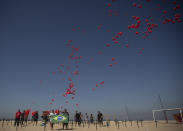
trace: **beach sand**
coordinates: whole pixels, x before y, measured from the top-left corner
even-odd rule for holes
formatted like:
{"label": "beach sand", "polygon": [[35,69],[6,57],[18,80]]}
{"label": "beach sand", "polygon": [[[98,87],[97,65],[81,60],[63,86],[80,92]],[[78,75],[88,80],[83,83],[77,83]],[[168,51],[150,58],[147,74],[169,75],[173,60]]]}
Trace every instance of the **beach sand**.
{"label": "beach sand", "polygon": [[[69,130],[84,131],[122,131],[183,131],[183,124],[177,123],[174,121],[169,121],[169,123],[165,123],[164,121],[158,121],[157,126],[156,128],[156,123],[152,121],[143,121],[141,126],[141,122],[140,121],[137,125],[137,121],[133,121],[131,126],[131,122],[126,122],[126,126],[125,127],[125,122],[120,121],[119,123],[120,124],[116,126],[114,121],[111,121],[109,127],[106,126],[106,122],[104,122],[104,126],[102,127],[91,124],[89,128],[87,124],[85,126],[81,125],[80,127],[76,126],[76,128],[74,124],[69,124]],[[40,120],[38,126],[33,126],[33,125],[30,121],[28,125],[29,126],[19,127],[18,127],[17,131],[44,131],[44,127],[39,125],[41,124]],[[16,127],[13,126],[14,123],[8,122],[8,125],[5,121],[2,128],[2,120],[0,123],[0,131],[16,131]],[[61,124],[55,124],[54,127],[53,131],[55,130],[56,131],[63,130]],[[51,131],[49,123],[48,124],[45,130],[46,131]]]}

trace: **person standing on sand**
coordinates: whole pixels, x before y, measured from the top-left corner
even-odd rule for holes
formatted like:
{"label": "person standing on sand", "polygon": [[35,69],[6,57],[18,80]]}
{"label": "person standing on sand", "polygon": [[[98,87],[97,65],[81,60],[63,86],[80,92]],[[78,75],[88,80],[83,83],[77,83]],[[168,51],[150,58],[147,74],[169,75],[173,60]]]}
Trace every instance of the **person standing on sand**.
{"label": "person standing on sand", "polygon": [[88,124],[89,122],[89,117],[87,113],[85,113],[85,124]]}
{"label": "person standing on sand", "polygon": [[94,118],[92,113],[90,116],[90,123],[93,124]]}
{"label": "person standing on sand", "polygon": [[38,111],[36,111],[33,117],[34,122],[33,125],[33,127],[35,122],[37,127],[37,124],[39,117]]}
{"label": "person standing on sand", "polygon": [[68,119],[68,121],[63,123],[63,130],[66,125],[66,129],[68,129],[69,116],[69,114],[66,108],[63,113],[63,115],[67,115]]}
{"label": "person standing on sand", "polygon": [[80,126],[82,122],[82,113],[80,111],[78,116],[79,120],[79,124],[78,122],[79,126]]}
{"label": "person standing on sand", "polygon": [[20,121],[21,113],[19,109],[16,113],[15,117],[15,121],[14,126],[17,126],[18,128]]}
{"label": "person standing on sand", "polygon": [[44,131],[45,131],[47,122],[48,122],[48,115],[49,113],[45,111],[44,110],[41,116],[43,120],[42,126],[43,124],[44,128]]}
{"label": "person standing on sand", "polygon": [[103,114],[99,111],[98,110],[97,121],[98,119],[98,124],[101,126],[103,126]]}
{"label": "person standing on sand", "polygon": [[34,116],[35,112],[32,112],[31,124],[32,122],[33,124],[34,118]]}
{"label": "person standing on sand", "polygon": [[79,114],[77,110],[75,116],[75,123],[76,121],[75,126],[78,124],[80,127],[81,122],[80,113]]}
{"label": "person standing on sand", "polygon": [[2,126],[3,128],[4,124],[5,119],[3,117],[2,122]]}
{"label": "person standing on sand", "polygon": [[26,124],[27,127],[28,116],[30,111],[29,109],[25,111],[24,114],[24,124],[25,122],[24,126]]}
{"label": "person standing on sand", "polygon": [[50,124],[51,130],[53,130],[53,126],[55,124],[51,122],[51,118],[54,114],[55,116],[54,110],[52,110],[52,111],[49,115],[50,120]]}
{"label": "person standing on sand", "polygon": [[24,124],[24,119],[25,109],[21,114],[20,118],[21,117],[20,119],[21,121],[20,120],[21,128]]}
{"label": "person standing on sand", "polygon": [[43,120],[43,124],[44,122],[45,126],[48,121],[48,113],[45,111],[44,110],[41,116]]}

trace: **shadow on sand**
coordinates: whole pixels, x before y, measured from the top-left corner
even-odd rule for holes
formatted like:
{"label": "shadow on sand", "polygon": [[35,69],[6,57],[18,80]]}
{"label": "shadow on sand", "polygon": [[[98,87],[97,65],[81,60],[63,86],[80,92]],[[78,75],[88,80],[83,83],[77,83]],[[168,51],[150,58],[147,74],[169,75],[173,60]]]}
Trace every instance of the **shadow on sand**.
{"label": "shadow on sand", "polygon": [[65,129],[61,128],[62,129],[55,129],[59,131],[60,130],[74,130],[74,128]]}

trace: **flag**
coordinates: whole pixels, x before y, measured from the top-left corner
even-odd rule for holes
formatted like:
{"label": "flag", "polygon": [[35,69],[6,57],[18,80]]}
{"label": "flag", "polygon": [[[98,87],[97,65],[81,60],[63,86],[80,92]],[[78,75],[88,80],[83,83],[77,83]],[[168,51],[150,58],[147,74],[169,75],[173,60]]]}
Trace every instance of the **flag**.
{"label": "flag", "polygon": [[64,114],[60,114],[62,115],[55,115],[51,116],[50,120],[51,120],[52,123],[61,123],[59,122],[64,123],[68,123],[69,122],[68,115]]}

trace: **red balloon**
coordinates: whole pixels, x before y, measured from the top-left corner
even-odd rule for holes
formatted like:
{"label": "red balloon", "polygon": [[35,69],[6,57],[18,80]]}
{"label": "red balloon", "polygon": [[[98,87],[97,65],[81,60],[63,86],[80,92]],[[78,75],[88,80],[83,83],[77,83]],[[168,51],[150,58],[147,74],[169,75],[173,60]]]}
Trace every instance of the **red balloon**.
{"label": "red balloon", "polygon": [[141,18],[137,17],[136,16],[136,20],[139,20]]}
{"label": "red balloon", "polygon": [[112,38],[113,42],[115,39],[113,36]]}
{"label": "red balloon", "polygon": [[139,3],[138,8],[141,8],[141,5]]}
{"label": "red balloon", "polygon": [[135,19],[137,17],[133,16],[132,15],[132,19]]}
{"label": "red balloon", "polygon": [[130,47],[128,46],[130,45],[126,44],[126,48]]}
{"label": "red balloon", "polygon": [[110,32],[109,28],[108,30],[107,28],[106,32]]}
{"label": "red balloon", "polygon": [[73,80],[69,77],[68,80],[71,81]]}
{"label": "red balloon", "polygon": [[115,44],[118,44],[118,41],[114,41]]}
{"label": "red balloon", "polygon": [[99,56],[101,53],[101,51],[98,51]]}
{"label": "red balloon", "polygon": [[111,5],[112,4],[108,3],[107,6],[110,7]]}
{"label": "red balloon", "polygon": [[104,81],[103,81],[99,83],[101,84],[100,85],[104,84]]}
{"label": "red balloon", "polygon": [[179,9],[180,9],[180,5],[176,5],[176,8]]}
{"label": "red balloon", "polygon": [[109,45],[107,42],[106,47],[110,47],[110,43]]}
{"label": "red balloon", "polygon": [[163,14],[166,14],[168,12],[165,10],[164,9]]}
{"label": "red balloon", "polygon": [[137,29],[140,25],[141,24],[135,24],[135,28]]}
{"label": "red balloon", "polygon": [[141,21],[139,20],[137,20],[137,22],[139,25]]}
{"label": "red balloon", "polygon": [[176,1],[171,2],[176,5]]}
{"label": "red balloon", "polygon": [[118,32],[117,34],[121,36],[122,36],[122,32]]}
{"label": "red balloon", "polygon": [[132,4],[135,8],[136,7],[136,3],[135,2]]}

